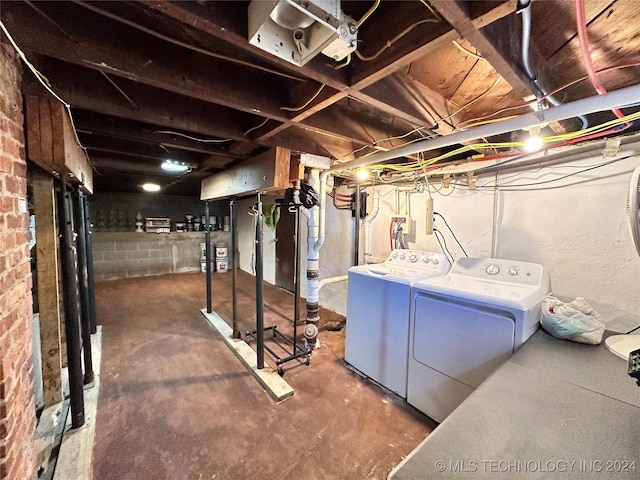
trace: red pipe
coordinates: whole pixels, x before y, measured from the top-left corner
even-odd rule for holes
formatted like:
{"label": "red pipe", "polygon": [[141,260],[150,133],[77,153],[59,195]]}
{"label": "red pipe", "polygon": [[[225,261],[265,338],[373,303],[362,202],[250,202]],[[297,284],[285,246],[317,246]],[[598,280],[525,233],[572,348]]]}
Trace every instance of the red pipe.
{"label": "red pipe", "polygon": [[[600,95],[607,94],[606,90],[599,81],[594,67],[592,61],[590,53],[590,48],[587,31],[587,27],[584,0],[574,0],[574,4],[576,13],[576,21],[580,47],[584,65],[589,79],[596,92]],[[611,109],[618,119],[624,117],[624,114],[618,109]]]}

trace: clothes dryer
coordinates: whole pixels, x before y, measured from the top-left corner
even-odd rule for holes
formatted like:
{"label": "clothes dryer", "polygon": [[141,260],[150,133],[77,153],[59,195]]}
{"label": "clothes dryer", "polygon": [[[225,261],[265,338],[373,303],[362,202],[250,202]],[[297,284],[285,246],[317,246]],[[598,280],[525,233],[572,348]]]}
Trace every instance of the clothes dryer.
{"label": "clothes dryer", "polygon": [[548,272],[540,265],[518,261],[478,258],[461,258],[456,261],[447,275],[417,282],[413,286],[413,311],[410,326],[410,348],[408,368],[407,402],[440,423],[481,384],[491,373],[514,353],[539,327],[542,300],[549,291],[550,284]]}

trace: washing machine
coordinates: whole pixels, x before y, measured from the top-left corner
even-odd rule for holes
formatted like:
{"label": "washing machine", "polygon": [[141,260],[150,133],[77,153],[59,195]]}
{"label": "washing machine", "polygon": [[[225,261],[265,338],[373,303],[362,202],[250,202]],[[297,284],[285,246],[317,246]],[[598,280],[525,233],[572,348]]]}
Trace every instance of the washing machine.
{"label": "washing machine", "polygon": [[451,265],[443,254],[412,250],[394,250],[383,263],[354,266],[348,270],[348,289],[345,352],[345,360],[357,370],[404,398],[407,394],[407,364],[408,360],[411,287],[417,281],[446,274]]}
{"label": "washing machine", "polygon": [[447,275],[417,282],[413,286],[413,308],[410,326],[407,396],[408,403],[440,423],[471,394],[490,374],[506,360],[538,329],[542,302],[550,287],[549,274],[541,265],[509,260],[464,257],[456,260]]}

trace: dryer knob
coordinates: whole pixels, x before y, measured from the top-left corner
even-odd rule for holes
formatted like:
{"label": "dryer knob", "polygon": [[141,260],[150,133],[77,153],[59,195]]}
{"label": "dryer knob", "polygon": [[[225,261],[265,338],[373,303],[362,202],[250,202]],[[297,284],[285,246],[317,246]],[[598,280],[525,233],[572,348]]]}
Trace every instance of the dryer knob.
{"label": "dryer knob", "polygon": [[430,262],[430,258],[428,256],[424,256],[423,261],[424,263],[428,263]]}
{"label": "dryer knob", "polygon": [[517,276],[519,272],[518,271],[515,267],[511,267],[510,269],[509,267],[508,274],[511,276]]}
{"label": "dryer knob", "polygon": [[439,259],[437,257],[433,257],[432,259],[432,263],[435,265],[437,265],[439,263]]}
{"label": "dryer knob", "polygon": [[403,254],[400,255],[400,260],[405,260],[406,256]]}
{"label": "dryer knob", "polygon": [[418,258],[419,257],[415,254],[411,254],[409,258],[412,263],[413,263],[417,262]]}
{"label": "dryer knob", "polygon": [[490,275],[495,275],[499,273],[500,272],[500,268],[498,265],[494,264],[491,264],[486,267],[486,273]]}

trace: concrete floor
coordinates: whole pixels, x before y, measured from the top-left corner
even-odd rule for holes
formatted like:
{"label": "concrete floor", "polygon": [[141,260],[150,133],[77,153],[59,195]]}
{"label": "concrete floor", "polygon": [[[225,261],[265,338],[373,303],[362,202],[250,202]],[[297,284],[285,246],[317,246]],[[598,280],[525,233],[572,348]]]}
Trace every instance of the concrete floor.
{"label": "concrete floor", "polygon": [[[344,332],[323,331],[322,324],[342,317],[321,309],[321,348],[314,352],[310,366],[285,364],[285,379],[293,386],[296,394],[280,403],[275,403],[211,328],[198,310],[205,306],[204,274],[196,273],[118,280],[96,284],[97,319],[103,327],[102,383],[99,397],[93,470],[95,480],[228,479],[383,479],[436,425],[395,395],[350,371],[344,363]],[[265,284],[265,326],[277,323],[284,332],[291,332],[292,296],[284,290]],[[240,332],[255,328],[254,277],[239,271]],[[230,323],[231,317],[231,274],[213,274],[214,310]],[[265,353],[265,360],[273,366],[273,359]]]}

